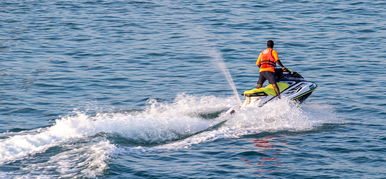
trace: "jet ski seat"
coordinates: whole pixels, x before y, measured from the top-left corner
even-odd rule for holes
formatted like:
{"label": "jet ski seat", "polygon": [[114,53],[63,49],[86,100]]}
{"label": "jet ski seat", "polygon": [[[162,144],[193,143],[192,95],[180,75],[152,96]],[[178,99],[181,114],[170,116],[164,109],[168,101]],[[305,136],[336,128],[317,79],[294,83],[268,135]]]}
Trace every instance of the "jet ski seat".
{"label": "jet ski seat", "polygon": [[[276,96],[276,94],[272,85],[273,84],[270,84],[265,87],[257,89],[256,88],[251,90],[245,91],[244,91],[243,95],[246,96],[265,96],[269,95]],[[285,83],[283,83],[277,82],[278,87],[280,91],[281,92],[289,87],[289,85]]]}

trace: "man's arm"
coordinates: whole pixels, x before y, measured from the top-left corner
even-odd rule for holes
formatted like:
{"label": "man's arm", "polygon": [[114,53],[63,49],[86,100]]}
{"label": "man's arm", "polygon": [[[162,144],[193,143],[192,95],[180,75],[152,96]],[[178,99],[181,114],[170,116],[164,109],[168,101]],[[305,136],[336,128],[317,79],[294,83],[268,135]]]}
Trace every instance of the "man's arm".
{"label": "man's arm", "polygon": [[278,61],[277,59],[276,63],[281,66],[282,70],[286,72],[289,70],[285,67],[284,66],[279,59]]}
{"label": "man's arm", "polygon": [[288,69],[284,67],[284,66],[281,62],[278,56],[278,54],[276,50],[274,50],[273,49],[272,54],[277,64],[281,66],[283,71],[288,71]]}

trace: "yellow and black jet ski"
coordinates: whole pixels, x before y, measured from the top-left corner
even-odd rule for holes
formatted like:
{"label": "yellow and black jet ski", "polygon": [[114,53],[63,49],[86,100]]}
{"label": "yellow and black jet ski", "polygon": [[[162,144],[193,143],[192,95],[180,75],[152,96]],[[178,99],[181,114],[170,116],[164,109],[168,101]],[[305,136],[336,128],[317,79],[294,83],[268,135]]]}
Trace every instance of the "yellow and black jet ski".
{"label": "yellow and black jet ski", "polygon": [[[294,101],[301,103],[311,95],[311,94],[317,87],[316,83],[307,81],[298,73],[294,71],[284,72],[280,69],[275,69],[277,80],[277,84],[281,93],[280,95]],[[272,85],[270,84],[265,87],[257,89],[255,88],[251,90],[246,91],[242,94],[245,96],[245,100],[243,106],[249,105],[253,105],[262,106],[272,100],[276,98],[276,94]]]}
{"label": "yellow and black jet ski", "polygon": [[[281,97],[284,97],[293,101],[301,103],[311,95],[311,94],[317,87],[316,83],[307,81],[298,73],[294,71],[284,72],[280,69],[275,69],[277,84],[279,88]],[[256,88],[249,90],[245,91],[242,95],[246,97],[242,105],[229,109],[228,112],[231,113],[235,112],[236,108],[241,108],[252,105],[261,107],[271,101],[277,98],[276,94],[272,85],[270,84],[262,88],[256,89]]]}

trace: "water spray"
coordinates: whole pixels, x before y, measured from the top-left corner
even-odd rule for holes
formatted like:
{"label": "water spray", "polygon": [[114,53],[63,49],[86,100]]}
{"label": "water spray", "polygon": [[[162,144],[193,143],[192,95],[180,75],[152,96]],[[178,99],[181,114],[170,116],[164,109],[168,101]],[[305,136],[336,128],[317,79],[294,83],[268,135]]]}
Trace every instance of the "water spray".
{"label": "water spray", "polygon": [[226,78],[226,79],[228,83],[232,89],[234,95],[238,101],[239,105],[240,104],[242,103],[238,93],[237,88],[229,71],[228,68],[227,68],[222,56],[218,50],[213,47],[210,53],[214,61],[217,65],[219,69],[221,69],[222,72]]}
{"label": "water spray", "polygon": [[193,26],[190,28],[190,32],[188,35],[196,38],[197,39],[202,39],[205,44],[205,46],[209,47],[209,53],[212,58],[213,61],[218,67],[222,72],[226,78],[226,79],[232,90],[235,97],[240,105],[242,103],[237,90],[236,86],[230,73],[228,69],[221,53],[217,48],[217,45],[212,42],[208,40],[211,36],[205,28],[201,26]]}

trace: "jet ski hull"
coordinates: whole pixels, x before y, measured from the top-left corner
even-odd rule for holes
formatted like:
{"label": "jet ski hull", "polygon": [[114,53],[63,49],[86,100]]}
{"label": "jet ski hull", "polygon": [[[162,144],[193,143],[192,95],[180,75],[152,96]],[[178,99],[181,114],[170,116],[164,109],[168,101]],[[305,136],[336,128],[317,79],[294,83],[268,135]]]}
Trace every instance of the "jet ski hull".
{"label": "jet ski hull", "polygon": [[[316,83],[304,80],[302,76],[296,72],[284,72],[277,68],[276,74],[278,78],[277,83],[281,92],[281,97],[283,97],[299,103],[304,102],[312,93],[317,87]],[[244,92],[245,99],[242,105],[233,107],[226,112],[232,114],[239,109],[249,106],[256,106],[261,107],[264,105],[277,98],[276,94],[273,90],[272,84],[266,87],[261,89],[254,89]]]}
{"label": "jet ski hull", "polygon": [[[281,96],[294,101],[301,103],[308,98],[311,94],[317,87],[316,83],[305,81],[298,82],[292,81],[279,81],[279,83],[286,83],[290,86],[282,91],[281,92]],[[242,106],[246,106],[253,105],[258,106],[260,107],[273,100],[277,98],[277,96],[267,95],[253,95],[249,96],[246,96],[244,102]]]}

